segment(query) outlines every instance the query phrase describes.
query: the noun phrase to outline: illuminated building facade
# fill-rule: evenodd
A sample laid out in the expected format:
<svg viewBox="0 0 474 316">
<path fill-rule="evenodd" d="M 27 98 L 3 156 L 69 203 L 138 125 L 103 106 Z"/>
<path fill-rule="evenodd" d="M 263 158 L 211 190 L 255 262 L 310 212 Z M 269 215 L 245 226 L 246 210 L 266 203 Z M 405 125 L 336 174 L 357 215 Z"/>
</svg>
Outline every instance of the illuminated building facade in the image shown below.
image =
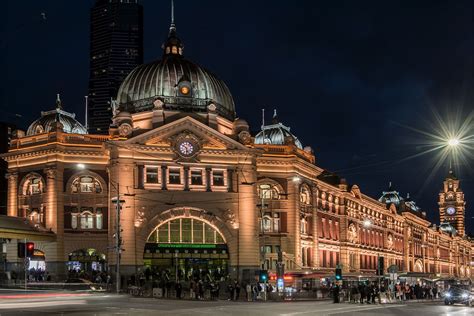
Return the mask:
<svg viewBox="0 0 474 316">
<path fill-rule="evenodd" d="M 64 275 L 67 269 L 113 269 L 116 263 L 114 251 L 117 211 L 111 199 L 118 196 L 122 200 L 120 225 L 122 230 L 121 270 L 125 276 L 140 272 L 145 268 L 179 270 L 180 277 L 191 276 L 197 270 L 207 269 L 212 273 L 227 273 L 249 281 L 262 266 L 274 272 L 280 251 L 288 273 L 306 272 L 320 276 L 333 275 L 335 266 L 341 265 L 345 275 L 374 275 L 379 262 L 383 262 L 385 269 L 394 264 L 401 272 L 413 272 L 446 277 L 470 278 L 473 243 L 464 234 L 464 198 L 457 180 L 452 173 L 447 177 L 439 198 L 441 226 L 432 225 L 415 203 L 390 187 L 378 200 L 364 195 L 356 185 L 352 185 L 319 167 L 311 149 L 303 146 L 296 136 L 274 114 L 273 121 L 256 135 L 251 135 L 247 122 L 236 117 L 233 99 L 225 83 L 210 72 L 185 58 L 182 45 L 173 22 L 164 45 L 162 59 L 136 67 L 120 86 L 108 136 L 88 134 L 72 114 L 64 110 L 59 98 L 55 110 L 42 113 L 42 117 L 31 124 L 26 135 L 18 131 L 5 158 L 8 163 L 8 215 L 23 218 L 55 234 L 55 240 L 35 243 L 44 254 L 47 270 L 58 276 Z M 7 259 L 13 266 L 16 261 L 10 257 L 16 248 L 12 242 Z"/>
</svg>

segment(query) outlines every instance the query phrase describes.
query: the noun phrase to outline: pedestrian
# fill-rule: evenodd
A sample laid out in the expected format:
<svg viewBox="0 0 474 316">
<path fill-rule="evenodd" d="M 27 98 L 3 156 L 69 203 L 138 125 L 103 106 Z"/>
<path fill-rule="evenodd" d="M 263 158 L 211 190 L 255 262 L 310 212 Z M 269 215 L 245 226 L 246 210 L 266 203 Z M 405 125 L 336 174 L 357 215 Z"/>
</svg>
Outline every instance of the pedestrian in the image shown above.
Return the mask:
<svg viewBox="0 0 474 316">
<path fill-rule="evenodd" d="M 366 296 L 366 289 L 365 285 L 361 283 L 359 286 L 360 299 L 360 303 L 363 304 L 364 302 L 364 300 Z"/>
<path fill-rule="evenodd" d="M 239 300 L 240 296 L 240 293 L 241 287 L 238 281 L 236 280 L 234 285 L 235 293 L 235 300 Z"/>
<path fill-rule="evenodd" d="M 247 283 L 246 288 L 247 301 L 249 302 L 252 301 L 252 287 L 250 283 Z"/>
<path fill-rule="evenodd" d="M 177 299 L 181 299 L 182 286 L 179 280 L 178 281 L 175 286 L 176 296 Z"/>
<path fill-rule="evenodd" d="M 229 283 L 227 287 L 227 289 L 229 296 L 228 300 L 230 301 L 234 299 L 234 287 L 232 283 Z"/>
<path fill-rule="evenodd" d="M 334 303 L 338 303 L 340 302 L 339 299 L 339 295 L 340 289 L 338 285 L 336 284 L 335 283 L 332 289 L 334 301 Z"/>
</svg>

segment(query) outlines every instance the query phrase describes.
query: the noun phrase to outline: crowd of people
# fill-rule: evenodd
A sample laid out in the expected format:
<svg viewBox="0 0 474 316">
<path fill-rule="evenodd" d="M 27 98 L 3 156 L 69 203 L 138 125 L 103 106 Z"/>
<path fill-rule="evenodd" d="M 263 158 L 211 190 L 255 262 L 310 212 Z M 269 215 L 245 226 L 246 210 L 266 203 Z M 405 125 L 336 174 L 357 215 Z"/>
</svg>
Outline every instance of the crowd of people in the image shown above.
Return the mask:
<svg viewBox="0 0 474 316">
<path fill-rule="evenodd" d="M 357 284 L 352 284 L 348 290 L 349 295 L 348 300 L 351 302 L 365 304 L 363 303 L 372 304 L 384 302 L 401 301 L 416 299 L 434 299 L 438 297 L 440 291 L 437 286 L 431 286 L 426 284 L 422 285 L 418 284 L 404 284 L 400 283 L 394 284 L 392 283 L 387 285 L 383 283 L 379 284 L 375 282 L 369 283 L 360 282 Z M 333 285 L 332 291 L 335 302 L 339 302 L 340 290 L 338 285 Z"/>
</svg>

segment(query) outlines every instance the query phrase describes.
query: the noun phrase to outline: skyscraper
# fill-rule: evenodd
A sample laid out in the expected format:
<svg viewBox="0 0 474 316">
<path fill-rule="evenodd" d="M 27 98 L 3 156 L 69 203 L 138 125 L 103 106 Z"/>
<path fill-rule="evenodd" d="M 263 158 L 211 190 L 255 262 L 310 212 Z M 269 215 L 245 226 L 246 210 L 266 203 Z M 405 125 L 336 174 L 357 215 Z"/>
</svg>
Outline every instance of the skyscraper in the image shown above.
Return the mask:
<svg viewBox="0 0 474 316">
<path fill-rule="evenodd" d="M 91 11 L 90 66 L 90 74 L 88 100 L 88 129 L 90 133 L 107 134 L 111 119 L 111 98 L 115 99 L 121 83 L 131 70 L 143 63 L 143 7 L 135 0 L 97 0 Z"/>
</svg>

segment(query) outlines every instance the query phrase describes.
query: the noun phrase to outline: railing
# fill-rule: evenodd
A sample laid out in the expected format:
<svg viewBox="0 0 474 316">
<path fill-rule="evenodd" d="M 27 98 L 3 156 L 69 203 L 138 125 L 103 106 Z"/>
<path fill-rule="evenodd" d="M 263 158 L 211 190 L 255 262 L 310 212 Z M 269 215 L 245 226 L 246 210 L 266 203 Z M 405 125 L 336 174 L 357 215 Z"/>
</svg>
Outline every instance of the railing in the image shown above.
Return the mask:
<svg viewBox="0 0 474 316">
<path fill-rule="evenodd" d="M 33 145 L 37 146 L 38 145 L 51 143 L 56 142 L 67 144 L 81 144 L 96 145 L 100 145 L 110 139 L 110 135 L 100 135 L 78 134 L 68 134 L 60 131 L 58 132 L 52 132 L 34 135 L 11 140 L 10 150 L 15 149 L 25 148 Z"/>
</svg>

